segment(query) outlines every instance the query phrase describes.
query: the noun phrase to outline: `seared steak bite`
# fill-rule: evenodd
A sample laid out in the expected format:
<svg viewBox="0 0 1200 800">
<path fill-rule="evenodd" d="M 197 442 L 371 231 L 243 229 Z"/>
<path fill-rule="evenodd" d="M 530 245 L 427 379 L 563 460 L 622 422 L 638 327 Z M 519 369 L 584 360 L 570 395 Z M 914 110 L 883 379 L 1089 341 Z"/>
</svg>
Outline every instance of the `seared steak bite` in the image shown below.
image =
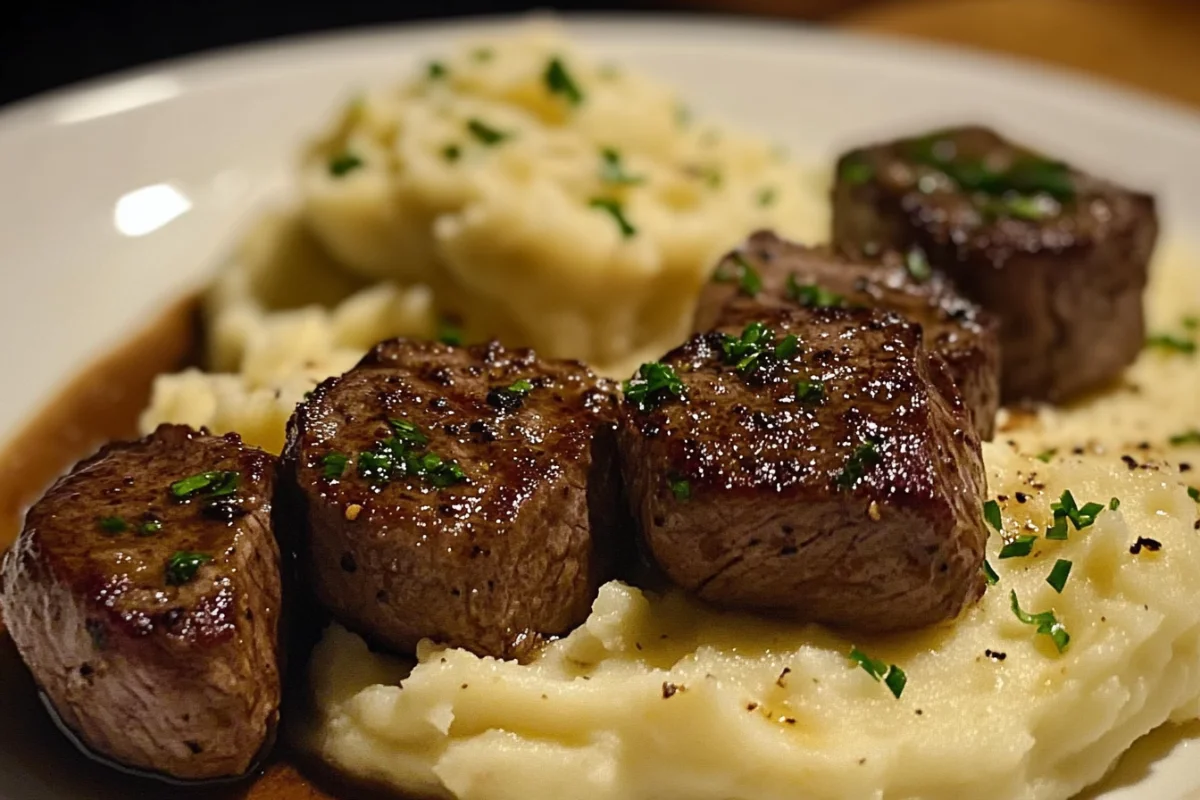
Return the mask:
<svg viewBox="0 0 1200 800">
<path fill-rule="evenodd" d="M 285 461 L 306 512 L 308 530 L 300 554 L 318 599 L 343 623 L 384 647 L 410 653 L 423 637 L 497 657 L 525 657 L 545 637 L 566 633 L 586 617 L 599 585 L 611 575 L 621 494 L 615 456 L 616 388 L 576 362 L 542 361 L 529 350 L 507 351 L 497 343 L 462 349 L 429 342 L 395 340 L 377 345 L 351 372 L 322 383 L 291 419 Z"/>
<path fill-rule="evenodd" d="M 781 239 L 769 231 L 754 233 L 742 247 L 725 257 L 714 272 L 713 278 L 702 292 L 695 316 L 694 331 L 707 331 L 717 326 L 725 315 L 752 315 L 754 307 L 801 306 L 864 306 L 892 310 L 922 327 L 924 344 L 944 359 L 983 440 L 991 440 L 999 401 L 999 348 L 996 319 L 962 297 L 940 273 L 933 272 L 918 257 L 905 264 L 891 253 L 882 265 L 872 265 L 840 257 L 822 248 L 811 248 Z"/>
<path fill-rule="evenodd" d="M 963 127 L 855 150 L 839 159 L 834 197 L 833 237 L 835 246 L 850 253 L 891 249 L 922 252 L 934 266 L 945 271 L 962 292 L 1001 318 L 1001 400 L 1064 400 L 1110 381 L 1136 358 L 1144 339 L 1142 295 L 1158 229 L 1154 197 L 1103 181 L 1013 143 L 982 127 Z"/>
<path fill-rule="evenodd" d="M 271 523 L 274 462 L 266 453 L 244 446 L 236 435 L 217 437 L 166 424 L 141 441 L 109 444 L 61 479 L 28 512 L 24 530 L 3 561 L 1 605 L 15 645 L 64 724 L 94 753 L 128 767 L 181 779 L 206 779 L 236 776 L 248 771 L 273 740 L 280 704 L 279 623 L 281 597 L 280 558 Z"/>
<path fill-rule="evenodd" d="M 985 479 L 978 437 L 942 360 L 922 347 L 920 330 L 893 313 L 872 309 L 818 308 L 763 310 L 739 320 L 728 318 L 715 332 L 697 334 L 656 364 L 645 366 L 628 386 L 617 439 L 632 509 L 653 556 L 672 581 L 720 607 L 754 610 L 866 631 L 887 631 L 918 627 L 952 617 L 981 594 L 985 531 L 981 510 Z"/>
</svg>

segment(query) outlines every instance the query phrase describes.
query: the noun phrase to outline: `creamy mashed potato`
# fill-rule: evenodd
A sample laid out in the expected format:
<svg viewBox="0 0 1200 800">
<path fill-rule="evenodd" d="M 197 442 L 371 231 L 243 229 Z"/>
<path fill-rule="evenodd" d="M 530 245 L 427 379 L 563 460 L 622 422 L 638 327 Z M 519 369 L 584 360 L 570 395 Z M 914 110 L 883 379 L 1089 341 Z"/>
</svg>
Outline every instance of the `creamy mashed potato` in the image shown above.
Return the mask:
<svg viewBox="0 0 1200 800">
<path fill-rule="evenodd" d="M 1113 388 L 1069 407 L 1005 416 L 997 441 L 984 447 L 991 496 L 999 502 L 1006 534 L 1044 532 L 1061 492 L 1105 505 L 1094 524 L 1059 542 L 1040 539 L 1030 556 L 1001 560 L 999 535 L 988 550 L 1000 582 L 955 623 L 900 637 L 846 639 L 816 627 L 715 612 L 675 592 L 655 594 L 616 582 L 603 587 L 587 623 L 524 666 L 423 644 L 414 663 L 370 653 L 358 636 L 329 627 L 311 665 L 312 712 L 297 735 L 303 746 L 351 774 L 422 795 L 484 800 L 770 800 L 774 798 L 1067 798 L 1102 777 L 1133 741 L 1159 725 L 1200 717 L 1200 609 L 1193 583 L 1200 570 L 1199 506 L 1186 487 L 1200 484 L 1200 445 L 1170 439 L 1200 425 L 1200 357 L 1148 350 Z M 769 145 L 681 118 L 675 95 L 643 77 L 593 62 L 548 31 L 471 44 L 399 87 L 370 92 L 349 106 L 303 160 L 301 211 L 271 216 L 254 230 L 216 282 L 208 298 L 210 368 L 159 378 L 142 428 L 170 421 L 240 432 L 248 441 L 277 452 L 292 408 L 321 379 L 347 370 L 374 341 L 398 335 L 432 337 L 447 317 L 460 318 L 469 339 L 496 334 L 550 354 L 584 358 L 619 376 L 682 339 L 697 290 L 718 254 L 761 225 L 810 241 L 823 239 L 828 220 L 823 182 L 781 160 Z M 1182 333 L 1200 295 L 1200 274 L 1182 253 L 1162 253 L 1147 300 L 1152 331 Z M 847 658 L 852 645 L 906 672 L 907 685 L 900 699 Z M 1012 591 L 1026 613 L 1052 612 L 1072 638 L 1065 652 L 1012 612 Z M 1045 581 L 1059 558 L 1073 565 L 1061 595 Z M 555 58 L 585 101 L 575 105 L 561 75 L 546 83 Z"/>
<path fill-rule="evenodd" d="M 347 771 L 413 792 L 466 799 L 757 800 L 808 798 L 1065 799 L 1102 778 L 1134 740 L 1161 725 L 1200 717 L 1200 610 L 1194 582 L 1200 571 L 1200 506 L 1186 490 L 1200 480 L 1185 464 L 1200 466 L 1200 446 L 1169 440 L 1200 425 L 1200 359 L 1147 350 L 1118 387 L 1072 407 L 1009 420 L 995 442 L 984 446 L 991 496 L 1000 502 L 1006 534 L 1043 533 L 1052 518 L 1050 504 L 1069 489 L 1078 503 L 1104 503 L 1095 523 L 1062 542 L 1040 539 L 1029 557 L 1000 559 L 1001 537 L 993 536 L 987 558 L 1000 577 L 981 602 L 952 624 L 891 638 L 842 638 L 822 629 L 716 612 L 673 592 L 658 596 L 617 582 L 605 585 L 586 624 L 524 666 L 424 644 L 415 665 L 369 652 L 359 638 L 334 625 L 327 631 L 311 665 L 314 718 L 301 737 L 306 746 Z M 1148 301 L 1152 330 L 1180 332 L 1200 296 L 1200 272 L 1181 256 L 1168 253 L 1158 266 Z M 900 700 L 846 658 L 852 646 L 906 671 L 907 685 Z M 1071 637 L 1065 653 L 1013 613 L 1010 596 L 1014 590 L 1025 613 L 1052 611 Z M 1061 595 L 1045 581 L 1059 558 L 1073 563 Z M 1141 536 L 1153 542 L 1130 552 Z"/>
</svg>

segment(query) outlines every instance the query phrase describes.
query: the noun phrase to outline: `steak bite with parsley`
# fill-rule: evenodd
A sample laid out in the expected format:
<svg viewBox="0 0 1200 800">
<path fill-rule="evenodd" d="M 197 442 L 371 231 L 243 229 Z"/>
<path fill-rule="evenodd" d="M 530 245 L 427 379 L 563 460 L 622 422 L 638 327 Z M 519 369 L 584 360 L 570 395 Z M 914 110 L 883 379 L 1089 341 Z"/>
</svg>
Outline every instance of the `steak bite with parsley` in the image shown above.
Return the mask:
<svg viewBox="0 0 1200 800">
<path fill-rule="evenodd" d="M 63 725 L 91 752 L 124 766 L 186 781 L 230 777 L 247 773 L 274 739 L 281 694 L 279 638 L 281 593 L 280 554 L 272 529 L 273 457 L 244 445 L 234 433 L 218 438 L 180 426 L 164 425 L 142 440 L 109 444 L 61 478 L 27 513 L 24 530 L 3 561 L 0 604 L 13 641 Z"/>
<path fill-rule="evenodd" d="M 935 272 L 915 253 L 902 260 L 891 253 L 882 265 L 872 265 L 840 257 L 820 248 L 808 248 L 763 230 L 752 235 L 741 247 L 723 258 L 701 294 L 694 320 L 694 330 L 706 331 L 718 326 L 724 317 L 752 314 L 755 308 L 785 306 L 819 307 L 826 306 L 875 307 L 894 311 L 922 328 L 924 345 L 942 357 L 962 395 L 981 438 L 991 440 L 999 401 L 999 345 L 995 318 L 961 296 L 943 275 Z"/>
<path fill-rule="evenodd" d="M 1144 341 L 1142 295 L 1158 230 L 1154 198 L 1094 177 L 1008 141 L 984 127 L 962 127 L 854 150 L 839 159 L 834 197 L 833 236 L 835 247 L 854 254 L 891 249 L 919 254 L 947 274 L 964 294 L 1000 318 L 1002 401 L 1065 400 L 1110 381 L 1135 359 Z"/>
<path fill-rule="evenodd" d="M 461 348 L 430 342 L 394 340 L 379 344 L 349 373 L 323 382 L 290 420 L 284 461 L 306 523 L 300 557 L 318 600 L 341 622 L 380 646 L 411 653 L 422 638 L 492 656 L 521 659 L 545 638 L 563 634 L 586 618 L 599 585 L 611 576 L 617 540 L 621 488 L 615 458 L 616 388 L 577 362 L 540 360 L 529 350 L 507 351 L 498 344 Z"/>
<path fill-rule="evenodd" d="M 729 318 L 714 331 L 697 335 L 628 382 L 618 437 L 622 466 L 633 512 L 653 558 L 673 582 L 719 607 L 756 611 L 864 631 L 906 630 L 951 618 L 982 593 L 985 525 L 980 511 L 985 480 L 978 436 L 942 360 L 922 347 L 920 329 L 893 313 L 874 309 L 829 308 L 761 310 L 740 320 Z"/>
</svg>

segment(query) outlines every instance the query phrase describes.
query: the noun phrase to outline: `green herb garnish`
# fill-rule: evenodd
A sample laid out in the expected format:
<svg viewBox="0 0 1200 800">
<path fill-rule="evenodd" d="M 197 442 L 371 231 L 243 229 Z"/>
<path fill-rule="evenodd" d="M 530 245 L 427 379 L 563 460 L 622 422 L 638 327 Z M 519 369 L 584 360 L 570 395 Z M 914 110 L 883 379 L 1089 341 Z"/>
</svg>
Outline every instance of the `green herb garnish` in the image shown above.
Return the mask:
<svg viewBox="0 0 1200 800">
<path fill-rule="evenodd" d="M 1043 195 L 1006 194 L 998 198 L 988 200 L 983 206 L 983 210 L 988 216 L 997 217 L 1008 217 L 1031 221 L 1040 221 L 1055 215 L 1059 209 L 1055 201 Z"/>
<path fill-rule="evenodd" d="M 1045 539 L 1059 541 L 1068 539 L 1068 534 L 1067 521 L 1065 513 L 1055 511 L 1053 517 L 1053 522 L 1047 529 L 1045 535 Z"/>
<path fill-rule="evenodd" d="M 989 500 L 984 503 L 983 510 L 984 519 L 998 532 L 1003 533 L 1001 510 L 996 500 Z"/>
<path fill-rule="evenodd" d="M 677 373 L 671 366 L 657 362 L 642 364 L 635 377 L 624 382 L 623 389 L 625 401 L 632 404 L 641 412 L 647 412 L 670 398 L 682 399 L 685 394 L 685 388 Z"/>
<path fill-rule="evenodd" d="M 988 585 L 996 585 L 1000 579 L 998 574 L 985 558 L 982 569 L 984 573 L 986 581 Z"/>
<path fill-rule="evenodd" d="M 1110 511 L 1116 511 L 1119 509 L 1121 501 L 1115 496 L 1110 499 L 1109 506 Z"/>
<path fill-rule="evenodd" d="M 373 483 L 382 483 L 389 479 L 395 464 L 394 456 L 389 449 L 376 445 L 376 449 L 360 452 L 356 464 L 358 474 L 365 479 Z"/>
<path fill-rule="evenodd" d="M 490 126 L 475 117 L 467 121 L 467 129 L 478 141 L 487 146 L 493 146 L 498 144 L 509 138 L 510 134 L 498 130 Z"/>
<path fill-rule="evenodd" d="M 758 192 L 757 197 L 757 204 L 761 207 L 769 207 L 775 203 L 777 195 L 776 189 L 772 187 L 765 187 Z"/>
<path fill-rule="evenodd" d="M 428 444 L 429 440 L 427 435 L 416 425 L 409 420 L 397 418 L 389 418 L 388 422 L 393 431 L 396 438 L 408 446 L 416 448 L 422 448 Z"/>
<path fill-rule="evenodd" d="M 1062 493 L 1059 501 L 1051 504 L 1051 509 L 1056 517 L 1064 516 L 1071 521 L 1077 531 L 1094 524 L 1096 516 L 1104 510 L 1104 505 L 1093 502 L 1086 503 L 1082 508 L 1078 507 L 1071 492 L 1067 490 Z"/>
<path fill-rule="evenodd" d="M 623 238 L 630 238 L 637 234 L 637 229 L 629 222 L 624 213 L 622 204 L 618 201 L 610 198 L 593 198 L 588 205 L 592 208 L 602 210 L 609 214 L 617 224 Z"/>
<path fill-rule="evenodd" d="M 1194 501 L 1200 503 L 1200 488 L 1189 486 L 1187 489 L 1188 496 Z"/>
<path fill-rule="evenodd" d="M 212 556 L 204 553 L 184 551 L 177 551 L 169 557 L 165 571 L 165 582 L 172 586 L 180 586 L 189 582 L 194 578 L 200 566 L 213 560 Z"/>
<path fill-rule="evenodd" d="M 364 165 L 363 160 L 357 155 L 350 153 L 342 153 L 330 159 L 328 167 L 331 174 L 336 177 L 342 177 L 350 172 L 360 168 Z"/>
<path fill-rule="evenodd" d="M 1075 194 L 1074 182 L 1067 164 L 1037 156 L 1029 155 L 1016 159 L 1006 169 L 995 171 L 983 159 L 960 156 L 955 143 L 940 132 L 908 142 L 906 148 L 910 157 L 914 160 L 943 172 L 963 190 L 997 196 L 1013 193 L 1020 195 L 1046 194 L 1060 201 L 1071 200 Z"/>
<path fill-rule="evenodd" d="M 1191 354 L 1195 352 L 1197 347 L 1195 342 L 1185 338 L 1167 334 L 1150 335 L 1145 342 L 1146 346 L 1172 352 L 1183 354 Z"/>
<path fill-rule="evenodd" d="M 332 452 L 327 454 L 322 458 L 321 462 L 323 469 L 323 476 L 327 479 L 337 479 L 342 477 L 349 460 L 346 454 L 338 452 Z"/>
<path fill-rule="evenodd" d="M 875 441 L 867 440 L 855 447 L 848 458 L 842 470 L 834 481 L 839 489 L 852 489 L 864 475 L 867 467 L 876 464 L 880 458 Z"/>
<path fill-rule="evenodd" d="M 601 157 L 600 180 L 606 183 L 622 185 L 631 185 L 640 184 L 645 180 L 644 176 L 632 175 L 625 171 L 619 151 L 611 148 L 601 149 Z"/>
<path fill-rule="evenodd" d="M 799 341 L 797 336 L 793 334 L 788 334 L 774 347 L 774 357 L 785 360 L 793 357 L 799 349 Z"/>
<path fill-rule="evenodd" d="M 199 494 L 203 494 L 212 497 L 228 496 L 234 493 L 238 486 L 240 475 L 237 471 L 207 471 L 184 478 L 171 484 L 170 490 L 175 499 L 183 499 Z"/>
<path fill-rule="evenodd" d="M 451 320 L 443 317 L 438 323 L 436 335 L 437 340 L 443 344 L 451 346 L 460 346 L 463 341 L 463 332 L 460 326 Z"/>
<path fill-rule="evenodd" d="M 1188 315 L 1183 318 L 1182 325 L 1186 330 L 1195 330 L 1200 329 L 1200 316 Z"/>
<path fill-rule="evenodd" d="M 533 389 L 533 385 L 528 379 L 519 379 L 507 387 L 507 391 L 523 396 L 529 393 Z"/>
<path fill-rule="evenodd" d="M 762 285 L 761 275 L 749 261 L 740 253 L 734 252 L 729 257 L 737 269 L 732 271 L 727 268 L 727 262 L 722 262 L 713 273 L 712 281 L 723 283 L 737 282 L 739 286 L 739 293 L 749 297 L 754 297 L 761 291 Z"/>
<path fill-rule="evenodd" d="M 676 500 L 682 502 L 691 499 L 691 489 L 690 482 L 683 478 L 676 476 L 668 476 L 668 483 L 671 491 Z"/>
<path fill-rule="evenodd" d="M 1014 589 L 1011 593 L 1011 607 L 1014 614 L 1022 623 L 1036 626 L 1036 632 L 1050 637 L 1059 653 L 1065 652 L 1070 642 L 1070 636 L 1066 629 L 1057 619 L 1053 610 L 1032 614 L 1024 612 L 1020 607 L 1017 595 Z"/>
<path fill-rule="evenodd" d="M 805 307 L 814 308 L 839 307 L 845 305 L 845 298 L 841 295 L 815 284 L 802 285 L 797 282 L 796 275 L 793 273 L 788 276 L 786 287 L 787 297 Z"/>
<path fill-rule="evenodd" d="M 1053 458 L 1057 453 L 1057 448 L 1050 448 L 1036 455 L 1036 458 L 1044 463 L 1050 463 Z"/>
<path fill-rule="evenodd" d="M 1193 428 L 1184 432 L 1170 436 L 1169 441 L 1172 446 L 1182 446 L 1192 444 L 1200 444 L 1200 429 Z"/>
<path fill-rule="evenodd" d="M 1057 593 L 1061 594 L 1070 574 L 1073 565 L 1071 561 L 1063 559 L 1058 559 L 1055 564 L 1046 580 L 1046 581 Z"/>
<path fill-rule="evenodd" d="M 441 153 L 444 159 L 449 162 L 455 162 L 459 160 L 461 156 L 461 148 L 457 145 L 453 144 L 449 144 L 442 148 Z"/>
<path fill-rule="evenodd" d="M 873 166 L 866 161 L 864 157 L 858 154 L 853 154 L 844 158 L 839 169 L 839 175 L 840 179 L 852 185 L 861 185 L 871 180 L 875 173 Z"/>
<path fill-rule="evenodd" d="M 103 533 L 115 535 L 124 532 L 129 527 L 123 518 L 115 516 L 101 517 L 97 521 L 97 526 Z"/>
<path fill-rule="evenodd" d="M 906 270 L 913 279 L 919 282 L 924 282 L 929 280 L 932 276 L 932 269 L 925 253 L 920 247 L 914 247 L 909 249 L 905 256 L 905 262 Z"/>
<path fill-rule="evenodd" d="M 1028 534 L 1023 534 L 1016 537 L 1004 545 L 1000 551 L 999 556 L 1001 560 L 1017 557 L 1023 557 L 1027 556 L 1031 553 L 1038 538 L 1036 535 Z"/>
<path fill-rule="evenodd" d="M 138 526 L 136 532 L 138 536 L 150 536 L 160 532 L 163 528 L 163 524 L 159 519 L 152 518 L 145 521 Z"/>
<path fill-rule="evenodd" d="M 890 665 L 883 661 L 872 659 L 856 647 L 852 646 L 849 656 L 850 661 L 859 666 L 877 681 L 882 681 L 898 700 L 901 696 L 907 682 L 906 674 L 897 666 L 893 664 Z"/>
<path fill-rule="evenodd" d="M 825 401 L 825 388 L 823 382 L 814 380 L 801 380 L 796 383 L 796 398 L 798 402 L 804 403 L 819 404 Z"/>
<path fill-rule="evenodd" d="M 576 106 L 583 102 L 584 96 L 578 85 L 570 74 L 561 60 L 557 57 L 550 59 L 543 77 L 547 88 L 552 94 L 562 95 L 571 105 Z"/>
<path fill-rule="evenodd" d="M 494 57 L 494 51 L 489 47 L 477 47 L 471 53 L 472 60 L 482 63 L 489 61 Z"/>
</svg>

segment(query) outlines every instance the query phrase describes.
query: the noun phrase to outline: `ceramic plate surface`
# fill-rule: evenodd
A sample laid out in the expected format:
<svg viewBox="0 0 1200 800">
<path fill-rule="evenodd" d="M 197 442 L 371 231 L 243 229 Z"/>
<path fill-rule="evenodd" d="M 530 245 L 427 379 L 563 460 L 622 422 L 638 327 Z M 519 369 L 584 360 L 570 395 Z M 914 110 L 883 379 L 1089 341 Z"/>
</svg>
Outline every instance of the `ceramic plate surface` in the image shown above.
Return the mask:
<svg viewBox="0 0 1200 800">
<path fill-rule="evenodd" d="M 460 37 L 500 23 L 488 21 L 399 28 L 242 49 L 163 65 L 48 95 L 0 112 L 0 324 L 5 382 L 0 398 L 0 437 L 9 438 L 64 381 L 185 292 L 199 285 L 268 198 L 286 191 L 299 146 L 339 105 L 365 85 L 392 80 Z M 652 73 L 680 88 L 694 107 L 778 141 L 800 162 L 825 163 L 844 145 L 946 122 L 980 121 L 1103 174 L 1158 193 L 1165 238 L 1200 240 L 1200 117 L 1178 107 L 1037 67 L 945 48 L 933 48 L 783 24 L 680 17 L 567 17 L 568 31 L 594 50 Z M 1166 800 L 1200 796 L 1200 739 L 1161 732 L 1138 746 L 1104 790 L 1088 796 L 1113 800 Z M 31 800 L 64 796 L 53 775 L 71 765 L 29 765 L 0 750 L 0 798 Z"/>
</svg>

